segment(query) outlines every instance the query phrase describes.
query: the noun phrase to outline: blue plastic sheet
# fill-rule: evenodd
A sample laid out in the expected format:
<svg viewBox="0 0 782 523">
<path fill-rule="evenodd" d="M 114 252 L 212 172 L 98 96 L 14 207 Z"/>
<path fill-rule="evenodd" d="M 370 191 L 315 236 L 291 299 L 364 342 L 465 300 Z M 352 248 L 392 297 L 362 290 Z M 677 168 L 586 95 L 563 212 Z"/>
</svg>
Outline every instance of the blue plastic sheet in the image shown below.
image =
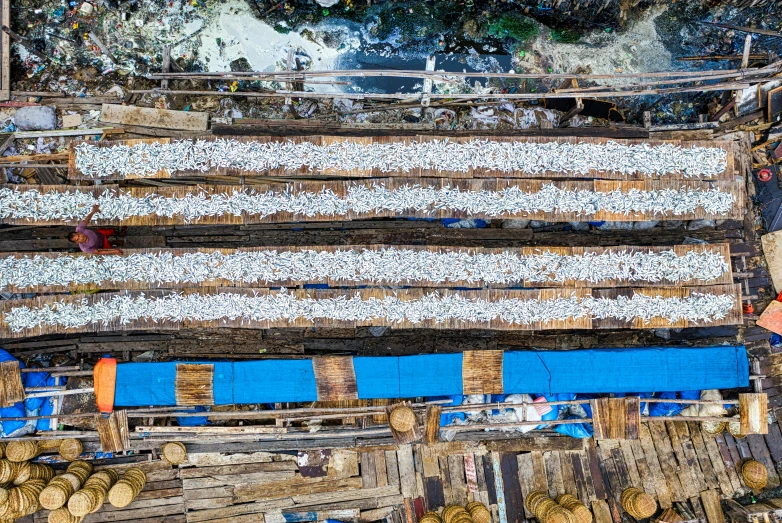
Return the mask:
<svg viewBox="0 0 782 523">
<path fill-rule="evenodd" d="M 748 360 L 743 346 L 720 346 L 705 348 L 669 347 L 665 348 L 601 349 L 564 351 L 514 351 L 505 353 L 503 367 L 504 393 L 509 394 L 537 392 L 548 397 L 575 391 L 586 394 L 605 393 L 638 393 L 650 390 L 667 391 L 739 388 L 747 386 L 749 381 Z M 432 354 L 400 357 L 354 357 L 353 362 L 359 399 L 424 397 L 462 395 L 462 354 Z M 215 363 L 214 391 L 216 404 L 317 401 L 317 391 L 311 359 L 296 360 L 270 360 Z M 161 363 L 130 363 L 118 365 L 115 404 L 119 406 L 175 406 L 174 386 L 176 373 L 176 362 Z"/>
</svg>

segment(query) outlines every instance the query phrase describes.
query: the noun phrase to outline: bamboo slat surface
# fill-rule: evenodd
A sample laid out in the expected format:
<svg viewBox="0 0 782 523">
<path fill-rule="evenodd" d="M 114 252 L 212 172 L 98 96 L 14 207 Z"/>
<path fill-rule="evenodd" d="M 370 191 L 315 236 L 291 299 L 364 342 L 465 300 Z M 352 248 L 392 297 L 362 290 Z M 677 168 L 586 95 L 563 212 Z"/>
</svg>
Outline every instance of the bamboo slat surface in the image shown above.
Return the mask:
<svg viewBox="0 0 782 523">
<path fill-rule="evenodd" d="M 719 255 L 730 266 L 729 243 L 715 244 L 694 244 L 667 246 L 566 247 L 474 248 L 423 246 L 358 245 L 347 247 L 328 246 L 226 249 L 192 248 L 166 249 L 125 249 L 122 255 L 113 255 L 105 259 L 126 258 L 135 254 L 169 254 L 175 258 L 190 254 L 201 253 L 205 254 L 220 253 L 227 256 L 239 253 L 295 253 L 311 251 L 322 253 L 354 250 L 380 252 L 388 249 L 476 255 L 506 255 L 523 257 L 552 253 L 564 256 L 584 256 L 617 253 L 660 253 L 672 251 L 679 257 L 691 253 L 711 253 Z M 285 286 L 290 287 L 306 283 L 327 284 L 332 287 L 351 287 L 369 285 L 385 285 L 390 283 L 369 278 L 346 279 L 329 277 L 322 279 L 311 279 L 303 280 L 281 279 L 249 282 L 225 279 L 206 280 L 198 282 L 176 281 L 164 282 L 147 279 L 129 279 L 122 281 L 103 280 L 88 283 L 28 286 L 11 285 L 0 287 L 0 291 L 45 293 L 52 292 L 85 292 L 99 290 L 138 290 L 155 288 L 168 289 L 199 287 L 203 288 L 230 287 L 260 288 Z M 707 280 L 649 282 L 625 279 L 607 279 L 592 281 L 569 279 L 561 282 L 520 280 L 513 283 L 501 284 L 464 279 L 444 281 L 425 280 L 403 281 L 397 284 L 421 287 L 468 287 L 472 288 L 491 287 L 495 288 L 516 287 L 605 287 L 638 286 L 642 287 L 695 286 L 733 283 L 732 275 L 729 267 L 721 276 Z M 42 252 L 32 253 L 10 252 L 1 257 L 28 260 L 38 258 L 53 260 L 65 257 L 75 260 L 93 255 L 82 253 L 60 253 Z M 587 257 L 583 264 L 590 263 Z M 153 278 L 157 275 L 153 273 L 149 277 Z"/>
<path fill-rule="evenodd" d="M 539 321 L 527 324 L 513 324 L 501 319 L 487 321 L 451 319 L 440 321 L 430 319 L 414 322 L 408 320 L 392 321 L 384 317 L 352 321 L 339 321 L 328 319 L 311 320 L 301 317 L 260 321 L 236 317 L 211 320 L 152 321 L 145 318 L 123 322 L 116 318 L 77 327 L 65 327 L 61 325 L 43 325 L 12 332 L 4 318 L 16 307 L 36 308 L 58 304 L 93 304 L 116 295 L 137 296 L 140 292 L 103 293 L 95 295 L 42 296 L 24 300 L 8 300 L 0 302 L 0 337 L 10 338 L 79 332 L 108 332 L 148 330 L 176 330 L 188 328 L 214 328 L 218 327 L 260 329 L 292 327 L 319 327 L 352 328 L 362 326 L 386 326 L 400 328 L 456 329 L 477 328 L 505 330 L 600 329 L 616 329 L 683 328 L 697 326 L 737 325 L 743 322 L 740 285 L 713 285 L 693 288 L 640 288 L 594 289 L 583 288 L 563 289 L 450 291 L 467 299 L 491 301 L 507 299 L 532 300 L 547 300 L 572 297 L 583 298 L 590 296 L 611 299 L 621 295 L 630 296 L 636 293 L 667 298 L 677 297 L 684 298 L 696 293 L 728 294 L 733 297 L 734 307 L 724 318 L 696 324 L 683 320 L 674 322 L 663 318 L 652 318 L 649 323 L 637 318 L 629 321 L 611 318 L 601 319 L 585 317 L 545 322 Z M 363 300 L 393 296 L 403 301 L 419 299 L 432 292 L 424 289 L 412 288 L 401 290 L 369 289 L 349 290 L 294 290 L 287 293 L 299 299 L 312 298 L 321 300 L 359 297 Z M 235 293 L 251 296 L 266 296 L 280 291 L 260 289 L 233 289 L 211 290 L 191 289 L 184 294 L 208 294 Z M 171 294 L 165 291 L 145 291 L 144 295 L 152 298 Z"/>
<path fill-rule="evenodd" d="M 458 179 L 503 177 L 508 178 L 582 178 L 594 178 L 620 180 L 637 180 L 650 178 L 644 175 L 626 175 L 615 172 L 592 170 L 587 174 L 580 176 L 557 171 L 534 172 L 514 171 L 510 172 L 480 168 L 465 171 L 447 170 L 414 169 L 403 171 L 383 171 L 378 168 L 364 169 L 334 169 L 312 170 L 305 166 L 298 169 L 278 168 L 257 172 L 231 168 L 214 168 L 207 171 L 182 171 L 171 173 L 165 170 L 160 171 L 151 176 L 132 174 L 125 176 L 116 175 L 99 178 L 105 180 L 202 176 L 226 176 L 257 175 L 277 177 L 301 177 L 324 176 L 359 178 L 380 177 L 437 177 Z M 686 148 L 693 147 L 721 148 L 727 151 L 727 166 L 723 173 L 710 179 L 729 179 L 733 176 L 735 160 L 731 141 L 724 140 L 698 141 L 666 140 L 629 140 L 583 137 L 489 137 L 480 139 L 495 142 L 556 143 L 577 144 L 581 143 L 598 144 L 613 142 L 625 145 L 642 145 L 654 146 L 669 144 Z M 414 136 L 346 137 L 318 135 L 302 137 L 298 136 L 282 137 L 262 136 L 229 138 L 237 142 L 276 142 L 309 143 L 326 146 L 333 143 L 346 142 L 363 144 L 420 143 L 447 140 L 453 143 L 467 143 L 475 139 L 470 137 L 451 137 L 420 135 Z M 157 144 L 167 144 L 173 140 L 166 138 L 114 141 L 104 141 L 90 144 L 100 147 L 108 147 L 116 145 L 135 145 L 140 143 Z M 76 169 L 75 150 L 72 146 L 69 159 L 69 178 L 75 180 L 93 180 Z M 681 174 L 672 173 L 661 176 L 667 179 L 678 180 L 687 179 Z M 210 135 L 197 140 L 212 141 L 219 139 Z"/>
<path fill-rule="evenodd" d="M 304 213 L 278 212 L 264 216 L 243 211 L 241 215 L 222 213 L 188 220 L 181 214 L 170 216 L 154 215 L 134 216 L 124 219 L 102 220 L 96 217 L 91 224 L 96 225 L 154 226 L 184 224 L 242 224 L 308 222 L 404 217 L 427 218 L 519 218 L 560 222 L 678 220 L 707 219 L 744 219 L 745 185 L 741 180 L 707 182 L 697 181 L 655 180 L 633 181 L 591 180 L 565 181 L 497 179 L 478 179 L 450 180 L 442 178 L 386 178 L 361 181 L 298 182 L 294 184 L 274 183 L 253 185 L 252 189 L 239 187 L 191 186 L 156 188 L 137 188 L 121 189 L 115 186 L 76 187 L 65 185 L 43 186 L 11 186 L 14 190 L 25 191 L 35 190 L 45 194 L 71 192 L 88 193 L 97 198 L 103 195 L 117 196 L 121 194 L 141 199 L 153 197 L 174 198 L 178 199 L 203 195 L 232 194 L 236 191 L 252 191 L 257 194 L 272 192 L 278 195 L 286 191 L 296 194 L 329 191 L 344 200 L 352 187 L 384 187 L 391 190 L 415 186 L 478 192 L 483 191 L 496 192 L 515 187 L 524 192 L 537 193 L 549 184 L 561 190 L 607 193 L 616 190 L 628 192 L 634 189 L 644 191 L 675 190 L 720 190 L 731 194 L 734 200 L 731 210 L 724 214 L 711 214 L 701 208 L 681 214 L 647 212 L 630 214 L 612 213 L 602 210 L 589 214 L 552 211 L 518 212 L 495 214 L 450 209 L 443 207 L 431 207 L 423 210 L 409 209 L 399 212 L 383 209 L 367 211 L 348 211 L 343 214 L 320 214 L 309 216 Z M 30 219 L 11 215 L 0 220 L 4 224 L 31 225 L 76 225 L 79 220 L 70 218 Z"/>
</svg>

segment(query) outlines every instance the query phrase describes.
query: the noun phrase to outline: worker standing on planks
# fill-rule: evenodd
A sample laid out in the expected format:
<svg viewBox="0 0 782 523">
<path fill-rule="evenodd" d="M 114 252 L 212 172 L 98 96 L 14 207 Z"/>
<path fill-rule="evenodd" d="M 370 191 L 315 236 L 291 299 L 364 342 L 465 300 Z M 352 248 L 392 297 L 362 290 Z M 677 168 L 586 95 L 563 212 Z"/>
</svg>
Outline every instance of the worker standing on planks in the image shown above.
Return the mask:
<svg viewBox="0 0 782 523">
<path fill-rule="evenodd" d="M 96 203 L 88 215 L 78 225 L 75 231 L 69 235 L 69 240 L 78 244 L 80 249 L 85 253 L 106 255 L 113 254 L 122 254 L 122 250 L 118 248 L 113 247 L 108 238 L 117 235 L 116 230 L 109 228 L 98 228 L 94 230 L 88 229 L 87 226 L 95 213 L 100 212 L 100 207 Z M 122 242 L 121 239 L 114 243 Z"/>
</svg>

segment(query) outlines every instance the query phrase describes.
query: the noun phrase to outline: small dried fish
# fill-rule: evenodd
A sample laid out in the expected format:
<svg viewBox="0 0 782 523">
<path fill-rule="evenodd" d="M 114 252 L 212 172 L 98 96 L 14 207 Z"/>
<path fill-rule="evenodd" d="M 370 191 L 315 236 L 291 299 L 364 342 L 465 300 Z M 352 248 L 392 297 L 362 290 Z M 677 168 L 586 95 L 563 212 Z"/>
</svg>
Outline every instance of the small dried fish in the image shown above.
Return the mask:
<svg viewBox="0 0 782 523">
<path fill-rule="evenodd" d="M 97 297 L 92 305 L 85 299 L 68 302 L 64 301 L 39 307 L 19 306 L 4 314 L 3 321 L 15 332 L 48 325 L 69 328 L 77 328 L 92 324 L 126 323 L 138 320 L 158 322 L 205 321 L 240 319 L 244 321 L 369 321 L 391 324 L 406 322 L 414 324 L 432 320 L 435 324 L 457 321 L 467 326 L 500 320 L 515 325 L 527 325 L 581 318 L 612 318 L 625 321 L 648 320 L 659 317 L 673 323 L 683 320 L 695 323 L 706 324 L 725 317 L 735 307 L 735 297 L 729 294 L 696 293 L 684 298 L 669 298 L 637 292 L 631 297 L 603 298 L 570 296 L 551 299 L 499 299 L 491 301 L 466 297 L 459 292 L 428 293 L 417 299 L 404 299 L 390 293 L 383 297 L 363 299 L 359 294 L 334 298 L 300 298 L 283 290 L 266 294 L 248 295 L 221 292 L 184 295 L 173 293 L 157 297 L 147 296 L 142 293 L 127 293 L 106 298 Z"/>
<path fill-rule="evenodd" d="M 152 177 L 159 173 L 206 172 L 215 169 L 236 169 L 249 172 L 262 172 L 277 169 L 293 171 L 304 169 L 317 173 L 329 172 L 368 171 L 411 173 L 422 169 L 439 172 L 468 172 L 477 168 L 500 172 L 519 172 L 534 176 L 552 172 L 565 173 L 575 176 L 594 176 L 594 172 L 655 177 L 678 174 L 688 178 L 713 178 L 723 173 L 728 165 L 726 149 L 714 147 L 687 147 L 671 144 L 650 145 L 645 143 L 628 145 L 610 141 L 604 144 L 556 142 L 540 143 L 514 141 L 472 140 L 464 142 L 453 142 L 446 139 L 420 142 L 414 140 L 383 144 L 345 140 L 319 146 L 311 142 L 295 143 L 290 140 L 264 142 L 217 139 L 212 141 L 198 140 L 183 140 L 102 147 L 84 143 L 76 147 L 75 166 L 85 176 L 96 179 L 114 176 Z"/>
<path fill-rule="evenodd" d="M 497 217 L 528 216 L 537 213 L 574 213 L 588 218 L 599 212 L 608 212 L 640 219 L 669 216 L 685 216 L 701 210 L 711 216 L 723 216 L 731 212 L 734 202 L 733 194 L 718 188 L 690 188 L 651 190 L 632 189 L 625 191 L 618 189 L 608 192 L 562 189 L 553 184 L 546 184 L 538 191 L 526 191 L 516 184 L 498 191 L 483 190 L 477 191 L 463 190 L 456 186 L 439 187 L 412 185 L 390 188 L 374 182 L 352 184 L 343 198 L 328 188 L 315 192 L 298 189 L 294 184 L 282 191 L 258 191 L 251 189 L 234 189 L 229 192 L 210 194 L 204 192 L 187 194 L 183 197 L 167 197 L 151 191 L 142 197 L 135 197 L 126 191 L 106 191 L 97 198 L 88 192 L 72 191 L 42 193 L 36 190 L 0 189 L 0 219 L 27 219 L 38 222 L 58 220 L 77 221 L 87 215 L 93 205 L 100 204 L 99 219 L 120 220 L 145 216 L 176 217 L 188 222 L 211 216 L 240 216 L 244 213 L 261 218 L 287 213 L 301 219 L 319 216 L 339 217 L 365 213 L 390 213 L 401 216 L 417 213 L 430 214 L 441 210 L 473 216 Z"/>
<path fill-rule="evenodd" d="M 37 255 L 0 257 L 0 290 L 12 289 L 23 290 L 36 287 L 135 282 L 156 286 L 224 280 L 236 284 L 303 282 L 326 282 L 423 285 L 467 282 L 473 285 L 577 282 L 598 284 L 614 281 L 661 283 L 696 283 L 717 279 L 731 269 L 727 260 L 717 252 L 688 252 L 680 256 L 675 251 L 647 252 L 641 250 L 609 250 L 601 254 L 563 255 L 543 249 L 533 255 L 523 255 L 518 252 L 480 253 L 467 249 L 416 250 L 391 247 L 377 250 L 353 248 L 330 250 L 309 249 L 305 250 L 265 249 L 224 254 L 219 251 L 176 254 L 169 252 L 135 253 L 127 255 L 87 256 L 60 254 L 53 258 Z"/>
</svg>

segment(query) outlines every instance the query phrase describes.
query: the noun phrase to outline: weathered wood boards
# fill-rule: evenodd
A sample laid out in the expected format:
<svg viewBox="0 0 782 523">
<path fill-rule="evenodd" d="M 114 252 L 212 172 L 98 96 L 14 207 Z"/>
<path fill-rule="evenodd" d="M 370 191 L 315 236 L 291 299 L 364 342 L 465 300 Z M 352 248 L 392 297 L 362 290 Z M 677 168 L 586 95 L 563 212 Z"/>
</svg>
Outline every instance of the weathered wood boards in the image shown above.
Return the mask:
<svg viewBox="0 0 782 523">
<path fill-rule="evenodd" d="M 21 379 L 20 369 L 18 360 L 13 360 L 0 363 L 0 406 L 4 407 L 8 407 L 25 399 L 25 394 L 23 385 Z"/>
<path fill-rule="evenodd" d="M 289 177 L 329 176 L 362 178 L 375 177 L 438 177 L 458 179 L 502 177 L 551 179 L 556 178 L 593 178 L 627 180 L 637 180 L 645 177 L 639 174 L 625 175 L 617 171 L 591 169 L 583 175 L 570 174 L 561 170 L 546 170 L 531 172 L 520 170 L 507 171 L 498 169 L 474 167 L 467 170 L 447 169 L 440 170 L 412 167 L 404 169 L 374 168 L 361 169 L 343 168 L 313 169 L 306 165 L 295 169 L 281 167 L 257 172 L 250 172 L 232 168 L 211 168 L 205 172 L 199 171 L 180 171 L 172 173 L 166 170 L 155 173 L 154 177 L 161 178 L 184 176 L 212 176 L 251 175 Z M 723 149 L 727 153 L 725 171 L 710 179 L 726 179 L 733 176 L 735 161 L 732 141 L 684 141 L 629 140 L 577 137 L 562 137 L 554 139 L 541 137 L 491 137 L 488 141 L 503 143 L 564 144 L 571 146 L 582 144 L 602 145 L 610 142 L 625 145 L 642 145 L 653 147 L 668 144 L 685 148 L 700 147 Z M 427 143 L 446 140 L 454 144 L 467 144 L 475 140 L 469 137 L 444 137 L 421 135 L 412 137 L 339 137 L 335 136 L 277 137 L 262 136 L 256 137 L 232 137 L 233 141 L 240 143 L 270 143 L 277 142 L 293 144 L 310 143 L 317 147 L 346 142 L 360 146 L 371 146 L 375 144 L 394 144 Z M 181 117 L 192 114 L 176 111 L 167 111 L 160 117 L 158 112 L 140 115 L 146 123 L 140 123 L 132 109 L 141 109 L 111 105 L 123 113 L 103 120 L 113 123 L 130 124 L 198 131 L 200 126 L 204 124 L 202 119 Z M 169 138 L 103 142 L 94 145 L 101 147 L 110 147 L 114 145 L 159 144 L 172 143 Z M 91 179 L 76 168 L 75 159 L 76 152 L 72 149 L 70 162 L 69 177 L 73 179 Z M 659 177 L 677 180 L 686 179 L 682 173 L 671 172 Z M 141 173 L 130 173 L 123 178 L 128 179 L 149 177 Z M 207 136 L 199 140 L 209 142 L 219 139 Z M 119 179 L 120 175 L 112 175 L 101 179 Z M 178 113 L 171 118 L 167 113 Z M 160 111 L 152 108 L 144 111 Z"/>
<path fill-rule="evenodd" d="M 617 246 L 613 247 L 531 247 L 495 249 L 423 246 L 356 245 L 349 247 L 332 247 L 324 246 L 232 249 L 125 249 L 122 255 L 95 257 L 83 253 L 13 252 L 0 256 L 0 264 L 8 269 L 0 280 L 0 290 L 19 293 L 106 290 L 138 290 L 154 288 L 231 287 L 260 287 L 295 286 L 303 283 L 325 283 L 332 287 L 347 286 L 399 284 L 427 287 L 549 287 L 696 286 L 732 283 L 729 245 L 724 243 L 679 245 L 664 247 Z M 306 261 L 324 256 L 333 261 L 343 254 L 349 262 L 333 263 L 337 268 L 332 273 L 325 270 L 326 265 L 308 270 L 298 278 L 290 278 L 289 257 Z M 387 260 L 401 264 L 406 260 L 420 261 L 419 255 L 442 261 L 445 271 L 420 271 L 414 280 L 408 279 L 409 265 L 396 272 L 388 270 Z M 691 279 L 683 279 L 678 264 L 705 262 L 715 258 L 725 264 L 721 273 L 713 272 L 711 263 L 701 272 L 693 267 Z M 616 268 L 614 278 L 590 264 L 597 257 L 604 258 Z M 188 260 L 196 260 L 199 275 L 187 273 Z M 649 270 L 658 255 L 660 279 L 653 280 L 656 270 Z M 670 253 L 678 260 L 692 256 L 692 261 L 662 261 Z M 69 281 L 68 267 L 78 267 Z M 362 256 L 360 263 L 350 257 L 354 254 Z M 561 279 L 557 273 L 568 272 L 568 277 Z M 242 278 L 229 277 L 238 272 Z M 349 272 L 347 277 L 335 272 Z M 389 282 L 388 276 L 399 279 Z M 665 267 L 672 268 L 666 275 Z M 643 258 L 636 263 L 634 257 Z"/>
<path fill-rule="evenodd" d="M 637 439 L 641 419 L 639 397 L 630 397 L 628 398 L 598 398 L 590 401 L 592 413 L 592 424 L 594 431 L 595 440 L 612 439 Z"/>
<path fill-rule="evenodd" d="M 396 290 L 363 289 L 352 291 L 328 290 L 291 290 L 283 297 L 279 291 L 265 290 L 222 289 L 218 291 L 197 290 L 186 293 L 184 297 L 163 291 L 112 293 L 84 296 L 42 296 L 27 300 L 5 300 L 0 305 L 0 334 L 7 338 L 69 332 L 99 332 L 132 330 L 227 327 L 240 328 L 305 327 L 314 326 L 353 327 L 363 325 L 385 325 L 403 328 L 483 328 L 507 330 L 634 328 L 638 329 L 672 327 L 731 325 L 743 323 L 740 285 L 717 285 L 708 287 L 686 288 L 586 289 L 452 291 L 453 298 L 439 292 L 436 296 L 422 289 Z M 104 307 L 113 299 L 132 298 L 146 310 L 160 299 L 183 305 L 188 296 L 198 296 L 199 307 L 227 300 L 226 294 L 235 294 L 238 300 L 247 300 L 247 312 L 239 316 L 233 307 L 230 315 L 214 312 L 202 319 L 192 317 L 154 318 L 142 312 L 139 317 L 108 317 L 103 312 L 100 319 L 75 326 L 68 326 L 55 320 L 57 313 L 43 312 L 69 305 L 84 309 L 86 315 L 94 307 Z M 692 322 L 684 316 L 674 320 L 668 317 L 652 316 L 646 320 L 641 317 L 596 317 L 589 311 L 611 300 L 624 300 L 635 295 L 640 302 L 646 303 L 649 298 L 683 300 L 674 302 L 681 304 L 690 297 L 709 296 L 732 303 L 723 316 Z M 506 313 L 511 313 L 527 301 L 574 300 L 584 309 L 580 316 L 567 315 L 561 319 L 546 321 L 534 318 L 525 323 L 512 323 L 499 313 L 491 319 L 460 317 L 448 306 L 449 313 L 440 318 L 429 312 L 420 317 L 413 314 L 419 303 L 432 303 L 426 307 L 445 307 L 452 298 L 466 306 L 484 308 L 483 303 L 494 303 Z M 378 311 L 359 319 L 345 320 L 328 317 L 332 307 L 322 308 L 332 300 L 357 300 L 374 303 Z M 270 305 L 282 299 L 300 313 L 264 313 L 268 319 L 254 319 L 253 307 L 263 299 Z M 39 310 L 43 315 L 30 322 L 25 320 L 24 327 L 13 329 L 9 324 L 18 313 L 22 317 Z M 317 307 L 318 317 L 309 317 L 311 307 Z M 72 308 L 63 308 L 64 313 L 70 315 Z"/>
<path fill-rule="evenodd" d="M 739 409 L 740 425 L 742 434 L 768 434 L 769 430 L 768 415 L 768 398 L 766 393 L 739 393 Z"/>
<path fill-rule="evenodd" d="M 157 128 L 171 129 L 187 131 L 206 131 L 208 127 L 209 113 L 190 111 L 182 111 L 121 105 L 117 104 L 103 104 L 99 121 L 124 125 L 134 125 Z"/>
<path fill-rule="evenodd" d="M 195 406 L 214 405 L 214 365 L 210 364 L 176 364 L 175 390 L 176 404 L 182 406 Z"/>
</svg>

